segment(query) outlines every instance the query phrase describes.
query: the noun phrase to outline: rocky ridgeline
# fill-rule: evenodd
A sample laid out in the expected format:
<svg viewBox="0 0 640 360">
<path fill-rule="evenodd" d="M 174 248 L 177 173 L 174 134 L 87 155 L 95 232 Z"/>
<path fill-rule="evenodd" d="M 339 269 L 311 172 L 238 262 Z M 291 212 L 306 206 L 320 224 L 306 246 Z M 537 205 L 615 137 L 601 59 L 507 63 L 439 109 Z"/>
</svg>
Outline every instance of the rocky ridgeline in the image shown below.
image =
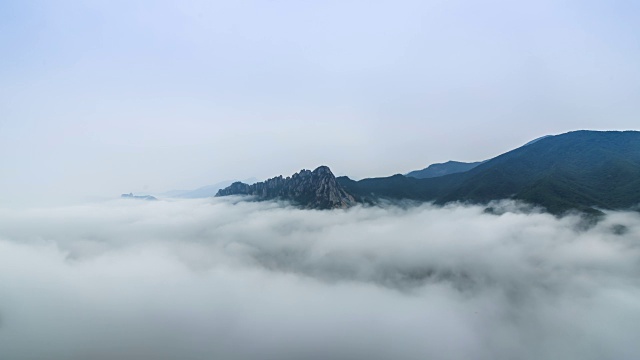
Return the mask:
<svg viewBox="0 0 640 360">
<path fill-rule="evenodd" d="M 243 195 L 252 195 L 261 200 L 280 199 L 288 200 L 308 209 L 327 209 L 346 208 L 356 204 L 354 197 L 345 191 L 343 187 L 337 183 L 335 176 L 327 166 L 321 166 L 312 171 L 304 169 L 290 177 L 284 178 L 280 176 L 250 185 L 240 182 L 236 182 L 224 189 L 219 190 L 216 196 Z"/>
</svg>

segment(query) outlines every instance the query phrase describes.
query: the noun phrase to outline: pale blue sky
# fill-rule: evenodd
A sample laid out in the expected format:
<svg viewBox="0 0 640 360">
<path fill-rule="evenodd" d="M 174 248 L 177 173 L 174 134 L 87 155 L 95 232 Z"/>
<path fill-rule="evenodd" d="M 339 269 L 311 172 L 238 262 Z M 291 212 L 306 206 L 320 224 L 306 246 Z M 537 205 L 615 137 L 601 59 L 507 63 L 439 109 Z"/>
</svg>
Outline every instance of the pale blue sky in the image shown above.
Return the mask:
<svg viewBox="0 0 640 360">
<path fill-rule="evenodd" d="M 153 192 L 177 188 L 191 188 L 233 178 L 265 178 L 326 164 L 337 174 L 356 178 L 391 175 L 451 159 L 463 161 L 483 160 L 520 145 L 536 137 L 579 129 L 638 129 L 640 109 L 640 5 L 633 1 L 98 1 L 0 1 L 0 204 L 45 203 L 86 199 L 95 196 L 116 196 L 124 192 Z"/>
</svg>

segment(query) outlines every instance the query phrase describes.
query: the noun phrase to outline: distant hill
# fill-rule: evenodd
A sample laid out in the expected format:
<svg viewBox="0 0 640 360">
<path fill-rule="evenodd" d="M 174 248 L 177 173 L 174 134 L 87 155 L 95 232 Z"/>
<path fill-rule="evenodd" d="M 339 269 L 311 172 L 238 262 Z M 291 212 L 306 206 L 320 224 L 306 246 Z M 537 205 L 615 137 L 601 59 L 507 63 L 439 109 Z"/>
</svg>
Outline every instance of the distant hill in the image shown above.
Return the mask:
<svg viewBox="0 0 640 360">
<path fill-rule="evenodd" d="M 477 162 L 469 163 L 453 161 L 449 161 L 444 163 L 439 163 L 433 164 L 423 169 L 409 172 L 406 176 L 415 178 L 420 179 L 437 177 L 451 174 L 456 173 L 465 172 L 472 169 L 483 162 Z"/>
<path fill-rule="evenodd" d="M 238 180 L 229 180 L 210 185 L 204 186 L 196 189 L 190 190 L 174 190 L 168 191 L 157 195 L 162 197 L 179 198 L 187 198 L 191 199 L 213 197 L 219 190 L 227 187 Z M 257 179 L 253 178 L 242 180 L 242 182 L 251 184 L 257 182 Z"/>
<path fill-rule="evenodd" d="M 133 193 L 129 193 L 127 194 L 123 194 L 122 193 L 121 198 L 126 199 L 145 200 L 150 201 L 155 201 L 158 199 L 153 196 L 149 195 L 133 195 Z"/>
<path fill-rule="evenodd" d="M 257 195 L 261 199 L 281 198 L 293 200 L 304 207 L 322 208 L 345 207 L 357 202 L 364 203 L 374 203 L 382 199 L 406 199 L 444 204 L 449 202 L 486 203 L 493 200 L 508 199 L 521 200 L 544 208 L 555 215 L 572 210 L 598 214 L 600 209 L 624 209 L 637 208 L 640 203 L 640 132 L 634 131 L 618 132 L 576 131 L 559 135 L 539 138 L 523 146 L 476 165 L 467 170 L 434 177 L 418 178 L 398 174 L 390 177 L 372 178 L 355 181 L 345 177 L 335 178 L 335 185 L 331 182 L 331 189 L 337 191 L 340 199 L 348 199 L 337 206 L 316 206 L 326 198 L 326 188 L 321 187 L 322 181 L 291 182 L 280 177 L 261 183 L 252 186 L 235 184 L 219 192 L 218 196 L 233 194 L 246 194 Z M 329 168 L 323 167 L 322 173 L 330 173 Z M 306 170 L 304 177 L 312 175 Z"/>
</svg>

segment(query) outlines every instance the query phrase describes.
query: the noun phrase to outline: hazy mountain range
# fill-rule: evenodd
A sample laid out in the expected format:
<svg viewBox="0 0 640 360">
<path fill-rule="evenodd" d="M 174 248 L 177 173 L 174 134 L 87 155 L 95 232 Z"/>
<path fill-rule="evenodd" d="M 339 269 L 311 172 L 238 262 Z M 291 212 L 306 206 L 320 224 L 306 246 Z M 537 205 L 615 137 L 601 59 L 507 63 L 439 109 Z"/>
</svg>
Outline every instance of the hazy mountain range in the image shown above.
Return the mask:
<svg viewBox="0 0 640 360">
<path fill-rule="evenodd" d="M 127 194 L 123 194 L 122 193 L 121 198 L 126 199 L 145 200 L 152 201 L 156 201 L 157 199 L 156 197 L 149 195 L 134 195 L 133 193 L 129 193 Z"/>
<path fill-rule="evenodd" d="M 355 203 L 375 203 L 383 199 L 426 201 L 442 204 L 451 202 L 486 203 L 493 200 L 508 199 L 519 200 L 542 207 L 553 214 L 560 214 L 570 210 L 576 210 L 589 213 L 599 213 L 601 209 L 628 209 L 637 206 L 640 201 L 640 131 L 587 131 L 583 130 L 535 139 L 525 145 L 483 162 L 473 163 L 450 162 L 432 165 L 422 170 L 412 172 L 406 175 L 397 174 L 389 177 L 371 178 L 355 181 L 345 176 L 336 178 L 326 166 L 311 172 L 306 170 L 291 177 L 284 178 L 280 177 L 252 185 L 237 182 L 218 192 L 216 196 L 237 195 L 252 195 L 260 199 L 273 199 L 278 198 L 291 201 L 303 207 L 322 209 L 347 207 Z"/>
<path fill-rule="evenodd" d="M 218 191 L 229 186 L 238 180 L 227 180 L 221 182 L 210 185 L 203 186 L 196 189 L 186 190 L 172 190 L 161 193 L 156 195 L 161 197 L 178 198 L 190 198 L 190 199 L 211 197 L 215 196 Z M 249 178 L 241 181 L 241 182 L 246 183 L 253 183 L 257 182 L 257 178 Z"/>
</svg>

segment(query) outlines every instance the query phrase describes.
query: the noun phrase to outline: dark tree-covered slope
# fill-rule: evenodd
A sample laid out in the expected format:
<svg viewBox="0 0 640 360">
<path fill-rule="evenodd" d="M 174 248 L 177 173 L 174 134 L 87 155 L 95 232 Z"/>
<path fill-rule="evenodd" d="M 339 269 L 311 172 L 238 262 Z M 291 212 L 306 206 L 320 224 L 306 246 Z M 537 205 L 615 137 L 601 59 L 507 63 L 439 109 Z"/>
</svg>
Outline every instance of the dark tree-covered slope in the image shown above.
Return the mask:
<svg viewBox="0 0 640 360">
<path fill-rule="evenodd" d="M 480 203 L 501 199 L 518 199 L 542 206 L 551 212 L 558 213 L 573 209 L 592 212 L 593 208 L 620 209 L 632 207 L 640 203 L 640 132 L 633 131 L 617 132 L 578 131 L 544 138 L 506 153 L 485 162 L 468 171 L 434 178 L 420 179 L 407 178 L 400 175 L 384 178 L 365 179 L 357 182 L 344 177 L 337 180 L 358 199 L 374 199 L 378 198 L 409 199 L 442 203 L 457 201 Z"/>
</svg>

